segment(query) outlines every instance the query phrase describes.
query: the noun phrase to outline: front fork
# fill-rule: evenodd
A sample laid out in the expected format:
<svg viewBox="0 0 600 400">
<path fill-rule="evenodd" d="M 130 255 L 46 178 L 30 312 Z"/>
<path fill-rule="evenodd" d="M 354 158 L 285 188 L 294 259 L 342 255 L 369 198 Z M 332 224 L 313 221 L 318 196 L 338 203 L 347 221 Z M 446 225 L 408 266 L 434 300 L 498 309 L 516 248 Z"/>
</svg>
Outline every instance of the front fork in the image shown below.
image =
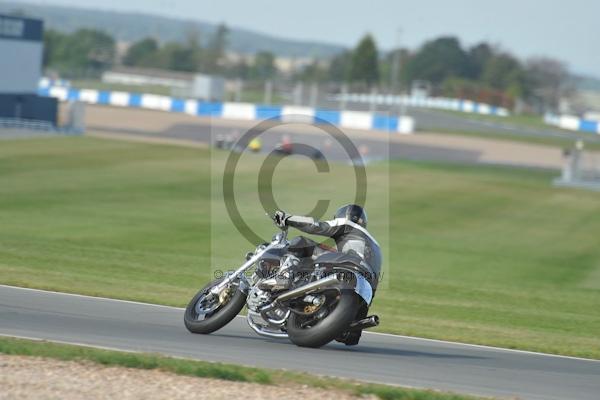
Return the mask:
<svg viewBox="0 0 600 400">
<path fill-rule="evenodd" d="M 227 275 L 225 279 L 210 289 L 210 293 L 217 296 L 229 285 L 235 280 L 239 278 L 242 283 L 243 281 L 246 291 L 249 286 L 249 284 L 244 274 L 244 272 L 250 268 L 264 253 L 280 243 L 285 243 L 287 239 L 287 227 L 285 227 L 279 234 L 275 236 L 272 242 L 261 250 L 257 252 L 240 267 L 232 273 Z"/>
<path fill-rule="evenodd" d="M 247 291 L 249 287 L 249 283 L 244 273 L 264 254 L 264 253 L 274 246 L 270 244 L 260 251 L 257 252 L 241 266 L 238 269 L 231 273 L 228 273 L 224 279 L 216 285 L 211 288 L 210 292 L 213 296 L 217 296 L 227 287 L 234 281 L 239 278 L 240 282 L 240 286 L 242 290 Z"/>
</svg>

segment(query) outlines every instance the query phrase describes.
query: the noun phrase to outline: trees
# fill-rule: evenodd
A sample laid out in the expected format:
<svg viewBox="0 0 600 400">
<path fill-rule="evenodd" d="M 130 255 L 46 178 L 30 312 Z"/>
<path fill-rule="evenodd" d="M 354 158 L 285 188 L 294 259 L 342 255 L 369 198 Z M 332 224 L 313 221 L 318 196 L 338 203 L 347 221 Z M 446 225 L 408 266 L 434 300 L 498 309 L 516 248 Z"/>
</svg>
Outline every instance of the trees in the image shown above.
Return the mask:
<svg viewBox="0 0 600 400">
<path fill-rule="evenodd" d="M 256 54 L 253 64 L 250 71 L 250 75 L 253 79 L 262 80 L 273 78 L 277 70 L 275 66 L 275 57 L 273 53 L 266 51 L 261 51 Z"/>
<path fill-rule="evenodd" d="M 53 30 L 48 29 L 44 33 L 43 67 L 56 67 L 61 61 L 61 57 L 65 50 L 66 42 L 66 35 L 60 32 Z"/>
<path fill-rule="evenodd" d="M 224 71 L 227 77 L 245 79 L 249 79 L 251 72 L 251 67 L 244 58 L 242 59 L 232 65 Z"/>
<path fill-rule="evenodd" d="M 345 82 L 357 84 L 351 90 L 364 90 L 379 84 L 392 86 L 400 80 L 406 89 L 413 80 L 425 80 L 431 83 L 435 94 L 465 98 L 509 107 L 518 97 L 539 111 L 557 110 L 560 98 L 569 93 L 569 72 L 563 62 L 547 58 L 533 58 L 524 63 L 510 53 L 484 42 L 465 49 L 456 37 L 447 36 L 428 41 L 414 52 L 403 49 L 395 49 L 380 57 L 375 41 L 369 33 L 359 40 L 354 49 L 337 54 L 329 63 L 316 59 L 294 75 L 291 80 L 321 82 L 326 81 L 340 83 Z M 240 55 L 225 62 L 230 30 L 225 24 L 219 24 L 204 47 L 194 24 L 190 24 L 185 42 L 160 43 L 150 36 L 132 44 L 122 60 L 125 65 L 190 72 L 200 72 L 223 75 L 227 77 L 263 81 L 277 77 L 276 59 L 273 53 L 264 50 L 252 56 Z M 94 30 L 82 29 L 71 34 L 50 30 L 45 31 L 43 64 L 68 78 L 95 77 L 114 63 L 115 41 L 109 34 Z M 402 65 L 397 69 L 399 58 Z"/>
<path fill-rule="evenodd" d="M 212 74 L 223 73 L 221 64 L 227 48 L 229 30 L 225 24 L 220 24 L 206 47 L 202 46 L 199 32 L 194 25 L 190 25 L 187 31 L 187 37 L 185 43 L 169 42 L 161 46 L 152 38 L 145 38 L 133 44 L 128 50 L 123 60 L 123 64 L 128 66 L 149 67 L 189 72 L 194 72 L 198 71 Z"/>
<path fill-rule="evenodd" d="M 451 37 L 443 37 L 427 42 L 412 55 L 407 55 L 408 60 L 402 71 L 403 81 L 407 83 L 418 79 L 429 81 L 438 92 L 444 95 L 454 97 L 464 97 L 476 100 L 508 104 L 518 98 L 530 100 L 533 93 L 541 93 L 534 88 L 540 87 L 542 81 L 552 81 L 551 76 L 556 81 L 560 75 L 560 68 L 546 64 L 544 69 L 538 62 L 535 66 L 544 70 L 547 75 L 537 69 L 527 72 L 533 65 L 526 67 L 515 57 L 507 52 L 483 42 L 463 50 L 458 39 Z M 556 83 L 553 88 L 546 87 L 546 94 L 556 91 Z"/>
<path fill-rule="evenodd" d="M 442 37 L 425 43 L 414 55 L 407 63 L 405 70 L 406 77 L 411 81 L 417 79 L 426 80 L 435 85 L 441 85 L 446 78 L 453 77 L 464 77 L 468 76 L 469 68 L 468 58 L 466 52 L 461 48 L 460 43 L 456 37 Z"/>
<path fill-rule="evenodd" d="M 398 84 L 401 83 L 403 86 L 407 84 L 406 77 L 406 73 L 404 70 L 408 61 L 411 57 L 409 50 L 404 48 L 397 48 L 388 52 L 380 62 L 380 72 L 382 84 L 389 85 L 392 90 L 399 90 Z"/>
<path fill-rule="evenodd" d="M 303 67 L 299 72 L 295 74 L 295 78 L 302 81 L 315 82 L 322 82 L 327 80 L 328 74 L 328 70 L 320 64 L 317 59 L 313 59 L 311 63 Z"/>
<path fill-rule="evenodd" d="M 350 65 L 352 57 L 352 53 L 348 50 L 337 55 L 331 59 L 328 70 L 327 76 L 330 81 L 337 82 L 344 82 L 349 79 L 349 75 Z"/>
<path fill-rule="evenodd" d="M 481 78 L 481 82 L 491 88 L 503 91 L 513 99 L 522 98 L 528 94 L 528 88 L 526 85 L 525 72 L 519 60 L 508 53 L 502 52 L 498 52 L 490 57 L 486 63 Z"/>
<path fill-rule="evenodd" d="M 552 111 L 556 112 L 558 110 L 560 99 L 574 89 L 569 84 L 569 75 L 567 67 L 563 62 L 547 57 L 537 57 L 528 60 L 526 64 L 526 80 L 531 89 L 530 97 L 532 102 L 539 112 Z"/>
<path fill-rule="evenodd" d="M 145 38 L 135 43 L 129 47 L 123 59 L 123 64 L 129 66 L 141 66 L 148 67 L 155 66 L 156 61 L 155 60 L 159 47 L 157 41 L 153 38 Z"/>
<path fill-rule="evenodd" d="M 123 65 L 132 66 L 147 68 L 153 68 L 168 69 L 177 71 L 194 72 L 198 70 L 200 62 L 202 49 L 200 43 L 198 32 L 193 28 L 188 31 L 187 39 L 185 43 L 170 42 L 160 46 L 154 38 L 146 38 L 139 41 L 130 46 L 123 59 Z"/>
<path fill-rule="evenodd" d="M 169 42 L 163 46 L 160 50 L 159 58 L 160 62 L 159 66 L 165 69 L 186 72 L 194 72 L 198 70 L 198 64 L 195 51 L 190 47 L 174 42 Z"/>
<path fill-rule="evenodd" d="M 371 86 L 379 81 L 379 60 L 377 48 L 373 38 L 370 34 L 366 34 L 360 41 L 352 54 L 351 59 L 348 76 L 349 80 L 353 82 L 362 83 Z"/>
<path fill-rule="evenodd" d="M 228 44 L 229 36 L 229 28 L 223 23 L 219 24 L 207 46 L 203 51 L 201 59 L 201 71 L 208 73 L 215 73 L 219 72 L 220 65 L 225 55 Z"/>
<path fill-rule="evenodd" d="M 469 48 L 467 56 L 468 58 L 468 75 L 470 79 L 476 80 L 480 79 L 483 73 L 485 67 L 490 58 L 492 57 L 494 52 L 492 48 L 489 44 L 483 42 Z"/>
<path fill-rule="evenodd" d="M 54 69 L 63 74 L 74 76 L 96 75 L 109 68 L 113 64 L 115 55 L 115 41 L 111 36 L 101 31 L 90 29 L 81 29 L 71 34 L 65 34 L 50 30 L 46 31 L 44 37 L 44 44 L 45 48 L 44 61 L 46 67 Z"/>
<path fill-rule="evenodd" d="M 80 29 L 70 36 L 70 42 L 69 53 L 79 66 L 83 67 L 88 67 L 94 70 L 101 71 L 110 67 L 114 61 L 115 53 L 115 42 L 112 36 L 100 31 L 91 29 Z"/>
</svg>

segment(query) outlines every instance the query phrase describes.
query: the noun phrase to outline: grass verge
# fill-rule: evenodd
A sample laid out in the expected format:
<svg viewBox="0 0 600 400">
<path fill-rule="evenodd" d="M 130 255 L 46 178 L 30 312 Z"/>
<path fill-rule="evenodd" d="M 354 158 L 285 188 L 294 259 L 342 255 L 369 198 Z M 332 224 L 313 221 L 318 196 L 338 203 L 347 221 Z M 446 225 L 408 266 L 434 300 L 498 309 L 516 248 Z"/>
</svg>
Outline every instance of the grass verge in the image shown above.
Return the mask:
<svg viewBox="0 0 600 400">
<path fill-rule="evenodd" d="M 371 311 L 381 317 L 379 331 L 408 335 L 600 359 L 600 245 L 600 193 L 551 187 L 552 172 L 512 168 L 405 162 L 369 166 L 369 228 L 382 244 L 384 259 L 388 261 L 385 284 L 379 288 Z M 0 283 L 185 307 L 192 295 L 211 278 L 215 267 L 240 265 L 243 255 L 254 248 L 235 230 L 226 215 L 213 212 L 212 181 L 218 178 L 227 153 L 208 150 L 105 140 L 82 137 L 3 141 L 0 146 Z M 331 164 L 331 175 L 319 173 L 308 160 L 287 159 L 278 166 L 274 179 L 277 202 L 290 213 L 308 213 L 307 205 L 331 195 L 331 208 L 348 202 L 344 188 L 353 188 L 352 175 L 342 166 Z M 249 225 L 268 238 L 274 231 L 257 199 L 256 173 L 263 158 L 246 154 L 236 177 L 240 208 Z M 389 187 L 389 201 L 384 202 Z"/>
<path fill-rule="evenodd" d="M 468 113 L 451 110 L 439 110 L 439 111 L 447 114 L 470 119 L 475 120 L 495 123 L 508 124 L 519 126 L 544 129 L 559 129 L 546 124 L 542 116 L 533 114 L 511 114 L 507 116 L 501 116 L 484 114 L 474 113 Z"/>
<path fill-rule="evenodd" d="M 317 388 L 348 392 L 357 395 L 374 395 L 385 400 L 463 400 L 476 399 L 475 397 L 425 390 L 409 389 L 377 384 L 367 384 L 339 379 L 285 371 L 246 367 L 231 364 L 215 363 L 168 357 L 152 354 L 122 352 L 81 346 L 59 344 L 45 341 L 37 341 L 4 337 L 0 337 L 0 354 L 33 356 L 56 359 L 67 361 L 89 361 L 107 366 L 116 366 L 141 369 L 156 369 L 182 375 L 242 382 L 247 382 L 268 385 L 302 384 Z"/>
</svg>

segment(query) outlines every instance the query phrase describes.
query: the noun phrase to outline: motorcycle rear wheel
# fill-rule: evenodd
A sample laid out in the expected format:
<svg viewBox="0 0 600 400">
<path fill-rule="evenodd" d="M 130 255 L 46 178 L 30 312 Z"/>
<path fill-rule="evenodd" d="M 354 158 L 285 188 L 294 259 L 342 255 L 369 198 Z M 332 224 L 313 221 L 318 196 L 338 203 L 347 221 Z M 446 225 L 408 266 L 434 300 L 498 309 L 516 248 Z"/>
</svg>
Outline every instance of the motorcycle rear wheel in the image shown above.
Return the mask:
<svg viewBox="0 0 600 400">
<path fill-rule="evenodd" d="M 360 307 L 361 298 L 351 289 L 341 289 L 339 295 L 337 302 L 334 307 L 324 318 L 309 326 L 306 326 L 308 317 L 292 312 L 287 322 L 287 332 L 290 340 L 295 344 L 302 347 L 318 348 L 334 340 L 347 330 L 350 325 L 354 320 Z"/>
<path fill-rule="evenodd" d="M 211 282 L 201 289 L 198 292 L 189 303 L 185 310 L 184 317 L 184 322 L 186 327 L 190 332 L 198 334 L 209 334 L 225 326 L 241 311 L 245 304 L 246 296 L 240 289 L 238 285 L 230 285 L 230 292 L 226 294 L 226 299 L 222 302 L 217 298 L 212 298 L 208 295 L 211 288 L 218 284 L 223 279 L 218 279 Z"/>
</svg>

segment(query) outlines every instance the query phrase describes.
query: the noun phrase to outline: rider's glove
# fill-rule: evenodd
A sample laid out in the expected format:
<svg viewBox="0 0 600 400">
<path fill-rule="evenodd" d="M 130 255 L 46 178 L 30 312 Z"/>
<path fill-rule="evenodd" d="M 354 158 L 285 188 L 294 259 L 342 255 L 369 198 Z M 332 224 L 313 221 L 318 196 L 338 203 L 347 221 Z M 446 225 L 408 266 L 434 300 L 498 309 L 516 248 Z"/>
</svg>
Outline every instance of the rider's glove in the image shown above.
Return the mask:
<svg viewBox="0 0 600 400">
<path fill-rule="evenodd" d="M 274 221 L 277 226 L 283 229 L 286 225 L 287 220 L 291 215 L 288 214 L 283 211 L 276 211 L 274 217 Z"/>
</svg>

